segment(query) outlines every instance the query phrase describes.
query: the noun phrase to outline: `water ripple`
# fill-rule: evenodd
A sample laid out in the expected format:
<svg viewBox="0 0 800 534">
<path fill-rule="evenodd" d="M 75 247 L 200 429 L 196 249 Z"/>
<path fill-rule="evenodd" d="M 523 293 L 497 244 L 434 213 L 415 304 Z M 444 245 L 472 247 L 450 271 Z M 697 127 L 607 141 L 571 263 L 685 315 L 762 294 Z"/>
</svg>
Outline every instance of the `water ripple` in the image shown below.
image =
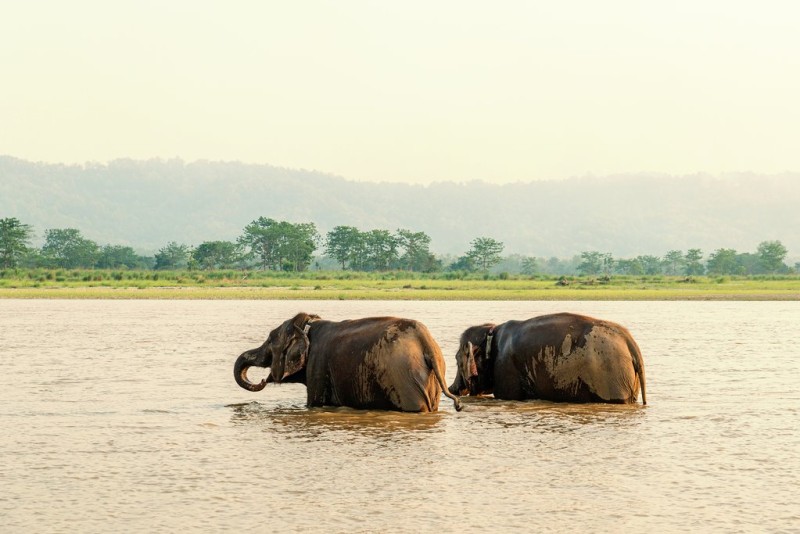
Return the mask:
<svg viewBox="0 0 800 534">
<path fill-rule="evenodd" d="M 0 432 L 0 511 L 4 531 L 92 532 L 125 531 L 234 531 L 344 532 L 577 531 L 800 531 L 800 518 L 792 489 L 800 486 L 800 436 L 796 430 L 800 404 L 800 363 L 791 333 L 800 322 L 800 303 L 382 302 L 24 301 L 0 300 L 4 365 Z M 469 325 L 558 311 L 573 311 L 612 319 L 629 327 L 643 351 L 647 368 L 649 405 L 585 405 L 469 399 L 459 414 L 445 401 L 436 414 L 408 414 L 333 408 L 305 408 L 305 388 L 287 383 L 256 394 L 239 389 L 231 378 L 232 361 L 241 351 L 261 343 L 267 330 L 302 309 L 333 319 L 389 314 L 414 317 L 426 323 L 446 354 L 448 382 L 454 375 L 453 357 L 460 332 Z"/>
</svg>

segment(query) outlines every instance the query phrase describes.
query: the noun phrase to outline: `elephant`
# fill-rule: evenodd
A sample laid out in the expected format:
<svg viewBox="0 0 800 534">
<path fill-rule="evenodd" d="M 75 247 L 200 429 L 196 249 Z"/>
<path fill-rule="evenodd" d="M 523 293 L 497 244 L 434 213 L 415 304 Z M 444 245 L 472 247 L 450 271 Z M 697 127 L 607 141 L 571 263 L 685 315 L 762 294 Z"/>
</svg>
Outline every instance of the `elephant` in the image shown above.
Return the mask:
<svg viewBox="0 0 800 534">
<path fill-rule="evenodd" d="M 250 391 L 261 391 L 269 382 L 303 383 L 307 389 L 307 406 L 345 406 L 361 409 L 377 409 L 413 412 L 437 412 L 441 393 L 452 399 L 458 412 L 462 406 L 459 398 L 448 391 L 444 381 L 445 365 L 441 349 L 423 324 L 414 320 L 392 317 L 372 317 L 337 322 L 321 319 L 318 315 L 299 313 L 270 332 L 266 340 L 261 346 L 243 352 L 234 363 L 234 377 L 239 386 Z M 257 384 L 247 380 L 247 371 L 251 366 L 270 368 L 270 374 Z"/>
<path fill-rule="evenodd" d="M 457 375 L 449 390 L 452 394 L 473 396 L 493 394 L 495 398 L 509 400 L 540 399 L 558 402 L 573 402 L 636 403 L 641 387 L 642 405 L 646 404 L 645 369 L 640 349 L 628 330 L 619 324 L 573 313 L 555 313 L 521 321 L 512 320 L 497 325 L 489 323 L 467 328 L 462 334 L 456 355 Z"/>
</svg>

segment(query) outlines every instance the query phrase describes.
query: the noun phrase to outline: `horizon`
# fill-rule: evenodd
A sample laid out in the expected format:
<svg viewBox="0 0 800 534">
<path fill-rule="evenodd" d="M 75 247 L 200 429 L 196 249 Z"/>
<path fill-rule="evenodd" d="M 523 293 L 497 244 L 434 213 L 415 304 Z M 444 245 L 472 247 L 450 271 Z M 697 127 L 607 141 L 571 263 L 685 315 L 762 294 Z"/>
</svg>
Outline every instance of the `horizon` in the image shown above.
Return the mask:
<svg viewBox="0 0 800 534">
<path fill-rule="evenodd" d="M 176 162 L 185 167 L 202 164 L 223 165 L 237 165 L 288 170 L 294 172 L 306 172 L 347 182 L 380 185 L 405 185 L 426 187 L 439 184 L 467 185 L 473 183 L 502 186 L 543 182 L 564 182 L 574 180 L 600 180 L 618 178 L 676 179 L 707 178 L 721 180 L 752 176 L 759 179 L 767 177 L 787 178 L 800 174 L 800 171 L 790 170 L 777 171 L 769 173 L 758 173 L 753 171 L 735 170 L 715 173 L 699 171 L 676 174 L 656 171 L 621 172 L 608 174 L 586 173 L 582 175 L 572 175 L 559 178 L 543 178 L 527 180 L 506 181 L 498 183 L 480 179 L 458 179 L 417 182 L 370 180 L 357 180 L 326 171 L 315 169 L 286 167 L 269 163 L 250 163 L 238 160 L 216 160 L 204 158 L 188 160 L 178 157 L 165 158 L 161 157 L 137 158 L 123 156 L 103 161 L 95 160 L 79 162 L 32 160 L 6 153 L 0 154 L 0 158 L 7 158 L 30 164 L 73 167 L 85 170 L 94 166 L 111 167 L 115 162 L 154 163 L 168 164 Z"/>
</svg>

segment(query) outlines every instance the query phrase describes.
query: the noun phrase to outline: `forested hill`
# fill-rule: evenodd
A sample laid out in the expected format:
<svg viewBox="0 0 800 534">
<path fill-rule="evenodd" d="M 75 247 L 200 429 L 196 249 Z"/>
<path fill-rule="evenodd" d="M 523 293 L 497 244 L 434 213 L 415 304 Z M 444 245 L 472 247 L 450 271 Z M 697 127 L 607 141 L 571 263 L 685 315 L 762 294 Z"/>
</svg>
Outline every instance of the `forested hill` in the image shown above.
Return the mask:
<svg viewBox="0 0 800 534">
<path fill-rule="evenodd" d="M 109 163 L 74 166 L 33 163 L 10 157 L 0 157 L 0 218 L 15 217 L 34 228 L 38 243 L 48 228 L 77 228 L 83 236 L 100 244 L 129 245 L 143 253 L 152 253 L 171 241 L 194 246 L 209 240 L 235 240 L 247 224 L 261 216 L 293 222 L 314 222 L 322 235 L 337 225 L 351 225 L 363 230 L 404 228 L 427 233 L 432 238 L 431 249 L 436 254 L 464 254 L 473 238 L 487 235 L 505 243 L 505 253 L 566 258 L 587 250 L 610 252 L 619 258 L 646 254 L 661 255 L 672 249 L 700 248 L 706 253 L 722 247 L 750 253 L 764 240 L 781 240 L 792 257 L 800 255 L 800 174 L 707 176 L 626 175 L 493 185 L 478 181 L 419 185 L 356 182 L 317 172 L 231 162 L 183 162 L 179 160 L 117 160 Z"/>
</svg>

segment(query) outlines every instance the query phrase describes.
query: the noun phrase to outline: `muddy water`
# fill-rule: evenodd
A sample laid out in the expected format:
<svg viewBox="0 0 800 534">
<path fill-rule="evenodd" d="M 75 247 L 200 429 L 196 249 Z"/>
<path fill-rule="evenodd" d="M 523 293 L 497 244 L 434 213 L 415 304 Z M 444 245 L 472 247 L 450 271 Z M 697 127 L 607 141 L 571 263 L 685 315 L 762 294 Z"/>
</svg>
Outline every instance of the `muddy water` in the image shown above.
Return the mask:
<svg viewBox="0 0 800 534">
<path fill-rule="evenodd" d="M 800 352 L 797 331 L 800 320 L 800 303 L 451 302 L 0 301 L 0 529 L 4 532 L 216 532 L 247 528 L 258 532 L 305 531 L 338 532 L 591 531 L 595 532 L 776 531 L 800 530 Z M 527 317 L 554 311 L 576 311 L 614 320 L 628 327 L 642 348 L 647 368 L 649 406 L 563 405 L 540 402 L 469 401 L 461 414 L 444 398 L 437 414 L 420 415 L 333 409 L 305 409 L 305 389 L 298 385 L 269 386 L 259 394 L 240 390 L 232 380 L 232 364 L 238 353 L 261 343 L 268 329 L 302 309 L 333 320 L 391 313 L 424 321 L 445 351 L 448 383 L 456 372 L 453 357 L 460 330 L 474 323 Z"/>
</svg>

